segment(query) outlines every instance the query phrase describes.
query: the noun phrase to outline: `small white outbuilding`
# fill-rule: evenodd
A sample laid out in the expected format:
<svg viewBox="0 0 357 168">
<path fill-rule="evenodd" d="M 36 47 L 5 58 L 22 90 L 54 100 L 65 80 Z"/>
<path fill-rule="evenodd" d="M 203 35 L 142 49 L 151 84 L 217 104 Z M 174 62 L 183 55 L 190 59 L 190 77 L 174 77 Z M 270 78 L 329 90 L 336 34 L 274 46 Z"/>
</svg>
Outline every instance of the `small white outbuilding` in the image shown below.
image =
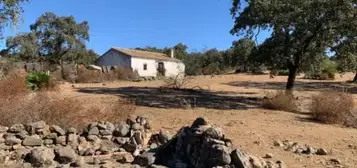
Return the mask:
<svg viewBox="0 0 357 168">
<path fill-rule="evenodd" d="M 137 72 L 139 76 L 144 77 L 155 77 L 160 75 L 169 77 L 184 74 L 185 69 L 185 65 L 181 60 L 174 58 L 174 51 L 172 48 L 170 56 L 168 56 L 165 54 L 161 53 L 144 51 L 140 50 L 128 49 L 113 47 L 96 60 L 96 66 L 107 67 L 114 67 L 131 68 L 132 70 Z"/>
</svg>

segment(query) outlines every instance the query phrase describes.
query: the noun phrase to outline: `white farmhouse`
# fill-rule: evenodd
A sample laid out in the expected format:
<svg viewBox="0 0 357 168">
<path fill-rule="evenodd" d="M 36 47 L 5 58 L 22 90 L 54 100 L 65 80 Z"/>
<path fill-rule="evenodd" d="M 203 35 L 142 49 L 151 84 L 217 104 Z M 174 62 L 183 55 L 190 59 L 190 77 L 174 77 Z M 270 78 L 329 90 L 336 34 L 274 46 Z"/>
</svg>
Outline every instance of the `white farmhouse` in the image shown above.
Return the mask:
<svg viewBox="0 0 357 168">
<path fill-rule="evenodd" d="M 155 77 L 159 75 L 166 76 L 175 76 L 179 74 L 184 74 L 185 66 L 181 60 L 174 58 L 174 50 L 171 50 L 170 57 L 165 54 L 161 53 L 144 51 L 131 49 L 127 49 L 121 48 L 113 47 L 96 60 L 96 66 L 107 67 L 115 67 L 130 68 L 134 71 L 137 71 L 139 76 L 144 77 Z"/>
</svg>

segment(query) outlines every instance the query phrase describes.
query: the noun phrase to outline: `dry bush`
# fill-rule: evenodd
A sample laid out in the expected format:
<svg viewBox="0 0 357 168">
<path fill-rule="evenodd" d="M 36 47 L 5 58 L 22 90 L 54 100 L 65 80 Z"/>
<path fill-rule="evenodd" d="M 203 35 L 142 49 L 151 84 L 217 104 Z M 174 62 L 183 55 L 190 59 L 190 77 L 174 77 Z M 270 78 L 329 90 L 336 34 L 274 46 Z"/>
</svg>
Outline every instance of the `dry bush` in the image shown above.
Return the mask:
<svg viewBox="0 0 357 168">
<path fill-rule="evenodd" d="M 321 92 L 321 93 L 317 95 L 312 97 L 312 103 L 310 109 L 311 110 L 313 119 L 314 119 L 323 123 L 338 124 L 343 124 L 347 126 L 357 126 L 356 117 L 353 110 L 354 110 L 354 99 L 352 95 L 348 93 L 342 92 L 331 91 L 329 92 Z"/>
<path fill-rule="evenodd" d="M 270 92 L 265 96 L 263 101 L 262 103 L 262 107 L 268 109 L 285 111 L 292 112 L 297 112 L 299 111 L 299 107 L 297 103 L 295 97 L 294 99 L 293 95 L 284 91 L 278 91 L 276 92 Z"/>
<path fill-rule="evenodd" d="M 118 100 L 116 103 L 106 107 L 96 107 L 96 106 L 88 108 L 83 105 L 83 103 L 73 98 L 60 99 L 49 96 L 49 94 L 45 92 L 36 92 L 25 95 L 20 95 L 0 102 L 0 121 L 0 125 L 11 126 L 12 124 L 19 123 L 25 124 L 42 120 L 50 125 L 55 124 L 64 128 L 71 127 L 75 127 L 79 129 L 83 128 L 93 121 L 105 121 L 116 122 L 124 120 L 129 115 L 134 113 L 135 109 L 135 104 L 126 100 Z"/>
<path fill-rule="evenodd" d="M 166 87 L 176 89 L 182 89 L 184 87 L 190 82 L 191 78 L 189 76 L 185 76 L 181 74 L 177 74 L 177 75 L 172 77 L 164 78 L 165 86 Z"/>
<path fill-rule="evenodd" d="M 103 78 L 101 72 L 96 70 L 89 70 L 85 68 L 79 68 L 77 74 L 77 76 L 75 80 L 76 83 L 99 83 L 103 81 Z"/>
<path fill-rule="evenodd" d="M 23 95 L 28 93 L 29 91 L 28 89 L 25 81 L 26 77 L 27 74 L 25 72 L 21 71 L 11 71 L 8 76 L 4 80 L 0 80 L 0 99 L 8 99 L 12 97 L 14 97 L 18 95 Z"/>
</svg>

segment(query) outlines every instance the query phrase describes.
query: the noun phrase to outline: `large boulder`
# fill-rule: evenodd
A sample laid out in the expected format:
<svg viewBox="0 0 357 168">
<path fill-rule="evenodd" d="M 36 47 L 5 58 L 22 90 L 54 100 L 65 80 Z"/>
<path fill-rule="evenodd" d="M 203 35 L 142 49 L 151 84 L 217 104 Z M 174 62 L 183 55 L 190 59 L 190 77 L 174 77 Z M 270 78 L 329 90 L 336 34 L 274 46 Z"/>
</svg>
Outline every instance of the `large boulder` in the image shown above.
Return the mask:
<svg viewBox="0 0 357 168">
<path fill-rule="evenodd" d="M 56 133 L 60 136 L 64 136 L 66 133 L 62 128 L 56 125 L 52 125 L 50 128 L 51 131 Z"/>
<path fill-rule="evenodd" d="M 25 129 L 25 127 L 21 124 L 15 124 L 11 126 L 8 130 L 8 132 L 13 133 L 18 133 Z"/>
<path fill-rule="evenodd" d="M 130 131 L 130 126 L 124 122 L 121 122 L 115 129 L 113 133 L 114 136 L 119 137 L 123 137 L 127 136 Z"/>
<path fill-rule="evenodd" d="M 78 155 L 76 153 L 71 147 L 67 146 L 65 147 L 60 147 L 56 148 L 55 152 L 56 156 L 56 161 L 57 161 L 62 164 L 67 164 L 75 161 L 76 160 Z"/>
<path fill-rule="evenodd" d="M 35 167 L 48 167 L 52 164 L 55 157 L 54 150 L 50 148 L 46 148 L 45 147 L 41 148 L 35 148 L 30 152 L 29 157 L 31 164 Z"/>
<path fill-rule="evenodd" d="M 21 139 L 17 138 L 13 135 L 7 135 L 5 138 L 5 145 L 10 146 L 14 145 L 21 144 L 22 140 L 21 142 Z"/>
<path fill-rule="evenodd" d="M 28 137 L 23 140 L 22 145 L 25 146 L 33 146 L 31 147 L 36 146 L 41 146 L 42 144 L 42 139 L 40 137 L 36 136 L 30 136 L 32 137 Z"/>
</svg>

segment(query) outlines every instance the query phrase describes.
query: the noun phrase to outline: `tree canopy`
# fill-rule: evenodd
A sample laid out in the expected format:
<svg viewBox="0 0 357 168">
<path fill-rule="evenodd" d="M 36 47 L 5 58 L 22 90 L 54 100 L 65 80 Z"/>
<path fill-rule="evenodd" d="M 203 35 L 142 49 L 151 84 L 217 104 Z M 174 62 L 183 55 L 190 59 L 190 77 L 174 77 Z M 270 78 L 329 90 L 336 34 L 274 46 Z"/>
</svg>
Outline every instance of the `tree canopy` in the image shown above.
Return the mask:
<svg viewBox="0 0 357 168">
<path fill-rule="evenodd" d="M 313 62 L 323 55 L 330 48 L 337 46 L 344 46 L 346 40 L 352 39 L 356 39 L 357 15 L 357 0 L 262 0 L 250 0 L 246 1 L 240 0 L 233 0 L 231 13 L 235 20 L 234 26 L 231 31 L 232 34 L 241 35 L 245 35 L 252 39 L 256 34 L 262 30 L 267 30 L 272 32 L 272 36 L 266 40 L 263 44 L 258 47 L 259 52 L 263 54 L 266 59 L 269 66 L 276 67 L 286 66 L 289 70 L 289 76 L 286 88 L 288 90 L 293 90 L 296 74 L 302 67 L 305 62 Z M 243 7 L 243 1 L 248 5 Z"/>
<path fill-rule="evenodd" d="M 25 61 L 41 61 L 45 60 L 53 64 L 60 64 L 63 62 L 71 62 L 88 64 L 94 61 L 98 55 L 92 50 L 87 50 L 85 44 L 89 39 L 89 33 L 88 35 L 89 27 L 88 22 L 77 23 L 74 17 L 70 16 L 57 16 L 53 13 L 48 12 L 39 17 L 34 24 L 30 25 L 31 32 L 27 33 L 23 33 L 16 36 L 7 38 L 6 46 L 7 44 L 9 54 L 20 58 Z"/>
<path fill-rule="evenodd" d="M 17 25 L 21 19 L 20 14 L 23 12 L 22 3 L 30 1 L 28 0 L 3 0 L 1 1 L 0 2 L 1 9 L 0 12 L 0 33 L 2 36 L 4 27 L 5 27 L 9 25 L 17 26 Z"/>
</svg>

